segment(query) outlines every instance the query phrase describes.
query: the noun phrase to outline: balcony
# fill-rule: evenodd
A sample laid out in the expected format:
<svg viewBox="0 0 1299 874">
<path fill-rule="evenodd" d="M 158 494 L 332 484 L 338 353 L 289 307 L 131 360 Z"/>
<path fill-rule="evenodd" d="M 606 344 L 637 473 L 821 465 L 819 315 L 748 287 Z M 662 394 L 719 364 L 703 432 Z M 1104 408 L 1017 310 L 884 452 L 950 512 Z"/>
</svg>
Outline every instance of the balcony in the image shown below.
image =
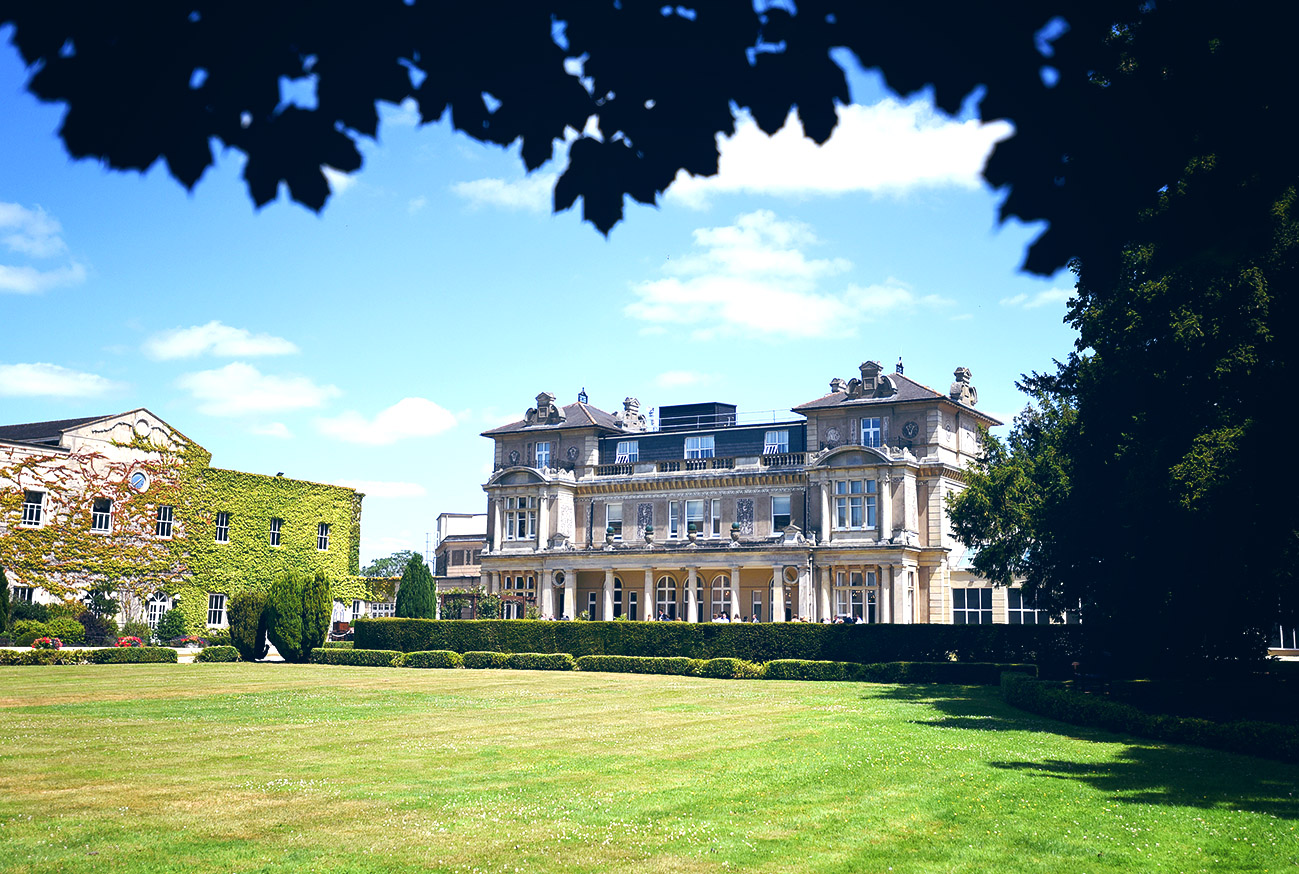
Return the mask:
<svg viewBox="0 0 1299 874">
<path fill-rule="evenodd" d="M 801 452 L 788 452 L 786 453 L 769 454 L 761 456 L 761 463 L 763 467 L 770 468 L 781 468 L 802 467 L 805 463 L 805 453 Z"/>
</svg>

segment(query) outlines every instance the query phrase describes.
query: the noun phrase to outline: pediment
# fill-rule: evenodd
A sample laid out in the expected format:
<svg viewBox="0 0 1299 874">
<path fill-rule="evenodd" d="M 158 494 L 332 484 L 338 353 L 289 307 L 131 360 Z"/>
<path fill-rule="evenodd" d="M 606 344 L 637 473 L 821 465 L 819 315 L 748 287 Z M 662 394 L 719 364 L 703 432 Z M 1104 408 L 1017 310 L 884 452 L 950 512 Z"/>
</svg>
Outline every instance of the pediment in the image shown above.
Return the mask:
<svg viewBox="0 0 1299 874">
<path fill-rule="evenodd" d="M 510 468 L 499 472 L 491 479 L 491 484 L 498 485 L 524 485 L 545 483 L 546 479 L 533 468 Z"/>
<path fill-rule="evenodd" d="M 887 464 L 892 462 L 881 450 L 872 447 L 852 446 L 842 446 L 827 451 L 816 466 L 823 468 L 841 468 L 871 466 L 883 463 Z"/>
</svg>

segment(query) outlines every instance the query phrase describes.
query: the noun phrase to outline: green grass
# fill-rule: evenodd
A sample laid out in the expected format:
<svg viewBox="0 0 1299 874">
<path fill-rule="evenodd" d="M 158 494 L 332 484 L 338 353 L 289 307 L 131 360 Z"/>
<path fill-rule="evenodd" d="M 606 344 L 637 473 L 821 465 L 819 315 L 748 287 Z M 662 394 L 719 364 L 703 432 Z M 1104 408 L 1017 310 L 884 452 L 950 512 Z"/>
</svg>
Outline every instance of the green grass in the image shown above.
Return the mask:
<svg viewBox="0 0 1299 874">
<path fill-rule="evenodd" d="M 0 872 L 581 872 L 634 871 L 898 872 L 1299 871 L 1299 768 L 1206 750 L 1129 741 L 1024 715 L 1001 704 L 995 689 L 717 680 L 660 676 L 501 671 L 404 670 L 282 665 L 216 664 L 3 669 L 0 673 Z"/>
</svg>

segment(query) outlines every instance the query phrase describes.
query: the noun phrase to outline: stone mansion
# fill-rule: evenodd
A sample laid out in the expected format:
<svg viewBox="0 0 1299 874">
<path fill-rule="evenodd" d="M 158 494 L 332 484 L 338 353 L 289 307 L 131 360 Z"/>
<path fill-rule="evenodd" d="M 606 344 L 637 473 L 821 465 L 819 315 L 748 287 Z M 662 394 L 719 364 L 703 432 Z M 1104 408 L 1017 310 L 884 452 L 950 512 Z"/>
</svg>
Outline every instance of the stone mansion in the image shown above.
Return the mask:
<svg viewBox="0 0 1299 874">
<path fill-rule="evenodd" d="M 980 429 L 1003 423 L 979 410 L 969 369 L 959 367 L 946 394 L 868 360 L 854 379 L 831 379 L 828 392 L 794 407 L 786 422 L 742 424 L 732 404 L 703 403 L 662 406 L 656 423 L 649 422 L 632 397 L 614 414 L 591 406 L 584 393 L 566 406 L 544 391 L 521 420 L 483 433 L 494 441 L 494 468 L 487 484 L 487 540 L 480 565 L 482 587 L 503 597 L 506 617 L 523 617 L 531 606 L 543 617 L 642 620 L 661 618 L 698 622 L 721 617 L 779 622 L 797 619 L 906 623 L 1036 623 L 1047 619 L 1015 589 L 996 588 L 971 574 L 965 548 L 952 537 L 945 510 L 946 496 L 963 488 L 965 466 L 981 451 Z"/>
</svg>

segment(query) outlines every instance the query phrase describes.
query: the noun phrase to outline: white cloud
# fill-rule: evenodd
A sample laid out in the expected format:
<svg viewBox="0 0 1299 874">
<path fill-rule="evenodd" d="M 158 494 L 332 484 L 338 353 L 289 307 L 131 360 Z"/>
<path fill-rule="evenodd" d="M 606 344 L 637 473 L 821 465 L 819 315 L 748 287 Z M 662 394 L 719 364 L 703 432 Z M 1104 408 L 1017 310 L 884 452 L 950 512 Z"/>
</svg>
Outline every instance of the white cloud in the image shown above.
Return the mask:
<svg viewBox="0 0 1299 874">
<path fill-rule="evenodd" d="M 832 136 L 822 147 L 805 138 L 801 123 L 793 111 L 780 131 L 768 138 L 745 111 L 737 115 L 737 129 L 733 138 L 719 137 L 719 173 L 710 177 L 692 177 L 681 170 L 664 197 L 694 208 L 706 207 L 711 194 L 741 192 L 789 196 L 834 195 L 850 192 L 901 193 L 915 188 L 951 186 L 974 189 L 981 184 L 980 173 L 995 144 L 1014 133 L 1009 122 L 956 121 L 941 114 L 927 101 L 902 102 L 888 98 L 873 106 L 847 105 L 837 108 L 839 122 Z"/>
<path fill-rule="evenodd" d="M 1067 302 L 1074 293 L 1072 289 L 1063 289 L 1053 288 L 1031 295 L 1024 293 L 1001 299 L 999 303 L 1004 306 L 1019 307 L 1026 309 L 1033 309 Z"/>
<path fill-rule="evenodd" d="M 406 98 L 399 104 L 395 104 L 385 101 L 378 101 L 377 106 L 382 124 L 403 127 L 415 127 L 422 121 L 417 102 L 412 98 Z"/>
<path fill-rule="evenodd" d="M 320 406 L 328 400 L 342 393 L 332 385 L 318 385 L 309 378 L 300 376 L 280 376 L 263 374 L 251 365 L 241 362 L 234 362 L 222 368 L 185 374 L 176 380 L 176 385 L 189 392 L 199 404 L 198 410 L 206 414 L 216 416 L 235 416 L 250 413 L 271 412 Z"/>
<path fill-rule="evenodd" d="M 346 442 L 374 445 L 388 445 L 406 438 L 434 436 L 458 424 L 455 415 L 431 401 L 423 398 L 406 398 L 378 413 L 373 420 L 368 420 L 358 412 L 350 410 L 332 418 L 321 418 L 317 423 L 319 430 L 325 434 Z"/>
<path fill-rule="evenodd" d="M 329 185 L 332 195 L 341 195 L 356 184 L 358 178 L 354 173 L 350 174 L 327 165 L 322 165 L 321 170 Z"/>
<path fill-rule="evenodd" d="M 675 388 L 703 384 L 714 380 L 712 375 L 691 371 L 669 371 L 660 374 L 654 379 L 656 386 L 663 388 Z"/>
<path fill-rule="evenodd" d="M 866 286 L 851 284 L 839 291 L 821 291 L 820 284 L 851 269 L 851 263 L 842 258 L 810 259 L 802 249 L 819 244 L 813 230 L 803 223 L 779 219 L 773 212 L 763 210 L 740 216 L 732 226 L 695 230 L 696 252 L 671 259 L 662 268 L 666 278 L 643 281 L 632 288 L 638 299 L 624 307 L 627 315 L 659 329 L 668 326 L 693 326 L 696 340 L 734 333 L 770 338 L 853 335 L 860 324 L 910 309 L 944 309 L 955 302 L 937 295 L 918 295 L 895 279 Z"/>
<path fill-rule="evenodd" d="M 262 425 L 256 425 L 249 428 L 250 433 L 261 436 L 271 437 L 277 439 L 289 439 L 293 437 L 292 433 L 284 423 L 278 422 L 273 422 Z"/>
<path fill-rule="evenodd" d="M 35 397 L 42 396 L 65 397 L 98 397 L 119 387 L 106 378 L 94 374 L 76 371 L 57 365 L 46 363 L 24 363 L 8 365 L 0 364 L 0 396 L 15 397 Z"/>
<path fill-rule="evenodd" d="M 151 358 L 158 360 L 193 358 L 206 354 L 227 357 L 249 357 L 291 354 L 299 352 L 298 347 L 288 340 L 268 334 L 253 334 L 245 329 L 232 327 L 215 320 L 203 325 L 170 329 L 154 335 L 144 342 L 143 351 Z"/>
<path fill-rule="evenodd" d="M 558 175 L 553 172 L 538 172 L 521 179 L 509 180 L 498 178 L 486 178 L 452 184 L 451 190 L 477 208 L 492 206 L 508 209 L 544 213 L 550 211 L 552 200 L 552 191 Z"/>
<path fill-rule="evenodd" d="M 427 491 L 425 486 L 415 483 L 392 481 L 350 480 L 338 480 L 337 484 L 363 492 L 367 497 L 384 498 L 415 498 L 427 496 Z"/>
<path fill-rule="evenodd" d="M 29 209 L 17 203 L 0 202 L 0 242 L 9 252 L 29 258 L 45 259 L 67 255 L 67 246 L 61 236 L 61 224 L 42 208 Z M 0 291 L 21 294 L 37 294 L 56 287 L 79 284 L 86 279 L 87 272 L 84 266 L 70 259 L 66 265 L 50 269 L 42 269 L 29 265 L 12 265 L 0 264 Z"/>
</svg>

